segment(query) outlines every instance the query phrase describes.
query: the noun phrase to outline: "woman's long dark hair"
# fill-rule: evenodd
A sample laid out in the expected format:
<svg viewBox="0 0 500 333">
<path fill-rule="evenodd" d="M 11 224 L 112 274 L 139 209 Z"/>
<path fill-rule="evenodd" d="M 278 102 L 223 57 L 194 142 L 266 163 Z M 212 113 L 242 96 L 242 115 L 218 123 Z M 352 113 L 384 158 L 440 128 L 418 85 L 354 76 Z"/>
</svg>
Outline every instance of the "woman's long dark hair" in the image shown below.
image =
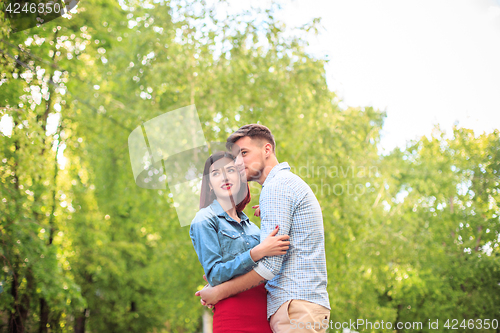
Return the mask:
<svg viewBox="0 0 500 333">
<path fill-rule="evenodd" d="M 217 161 L 223 158 L 228 158 L 234 161 L 236 156 L 228 152 L 221 151 L 213 154 L 209 157 L 205 163 L 203 174 L 201 189 L 200 200 L 200 209 L 209 206 L 216 198 L 214 191 L 210 191 L 209 182 L 210 167 Z M 247 183 L 240 180 L 240 188 L 239 192 L 235 196 L 235 203 L 240 202 L 236 204 L 236 211 L 241 212 L 251 200 L 251 197 L 249 187 Z"/>
</svg>

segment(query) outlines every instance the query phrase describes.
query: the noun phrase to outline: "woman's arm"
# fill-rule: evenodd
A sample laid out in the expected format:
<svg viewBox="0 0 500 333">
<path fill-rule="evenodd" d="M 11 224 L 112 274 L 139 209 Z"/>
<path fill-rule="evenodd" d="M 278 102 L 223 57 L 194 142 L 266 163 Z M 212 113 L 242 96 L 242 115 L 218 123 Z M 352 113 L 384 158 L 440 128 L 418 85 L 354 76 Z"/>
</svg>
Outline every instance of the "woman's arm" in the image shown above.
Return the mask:
<svg viewBox="0 0 500 333">
<path fill-rule="evenodd" d="M 214 286 L 229 280 L 235 277 L 246 273 L 252 269 L 256 264 L 250 255 L 250 249 L 238 255 L 233 259 L 223 263 L 222 260 L 222 250 L 220 246 L 214 221 L 210 220 L 203 220 L 205 221 L 196 222 L 191 225 L 190 231 L 190 235 L 194 247 L 200 262 L 204 269 L 205 274 L 210 285 Z"/>
</svg>

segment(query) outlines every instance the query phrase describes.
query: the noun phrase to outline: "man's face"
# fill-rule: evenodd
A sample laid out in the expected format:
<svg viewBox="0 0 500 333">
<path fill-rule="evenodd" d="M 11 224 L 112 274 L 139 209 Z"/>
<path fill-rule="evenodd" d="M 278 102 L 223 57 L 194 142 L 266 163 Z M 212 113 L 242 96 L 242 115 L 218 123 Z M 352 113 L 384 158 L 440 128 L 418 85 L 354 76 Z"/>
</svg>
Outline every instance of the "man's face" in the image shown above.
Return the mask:
<svg viewBox="0 0 500 333">
<path fill-rule="evenodd" d="M 242 155 L 238 155 L 236 162 L 237 166 L 240 159 L 242 158 L 243 160 L 247 181 L 257 181 L 262 176 L 264 169 L 265 164 L 264 159 L 264 147 L 258 139 L 254 140 L 249 137 L 243 137 L 234 143 L 239 147 Z"/>
</svg>

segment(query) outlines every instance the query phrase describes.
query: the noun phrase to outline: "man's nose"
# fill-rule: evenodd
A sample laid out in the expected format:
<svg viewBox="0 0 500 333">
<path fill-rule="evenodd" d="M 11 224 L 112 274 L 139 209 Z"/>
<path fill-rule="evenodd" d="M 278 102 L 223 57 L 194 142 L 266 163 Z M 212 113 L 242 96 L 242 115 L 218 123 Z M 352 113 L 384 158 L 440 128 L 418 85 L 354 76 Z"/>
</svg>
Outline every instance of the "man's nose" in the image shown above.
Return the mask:
<svg viewBox="0 0 500 333">
<path fill-rule="evenodd" d="M 245 167 L 244 166 L 244 162 L 242 158 L 240 157 L 238 157 L 235 162 L 235 165 L 239 168 Z"/>
<path fill-rule="evenodd" d="M 241 154 L 239 154 L 236 156 L 235 163 L 238 164 L 242 164 L 244 163 L 243 158 Z"/>
</svg>

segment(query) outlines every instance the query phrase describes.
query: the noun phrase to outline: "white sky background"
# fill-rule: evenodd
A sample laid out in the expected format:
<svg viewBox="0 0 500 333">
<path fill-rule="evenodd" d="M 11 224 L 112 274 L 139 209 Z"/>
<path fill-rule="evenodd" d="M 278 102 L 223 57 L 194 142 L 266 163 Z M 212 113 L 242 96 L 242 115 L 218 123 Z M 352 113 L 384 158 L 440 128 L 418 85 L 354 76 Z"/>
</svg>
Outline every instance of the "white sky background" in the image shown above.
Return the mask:
<svg viewBox="0 0 500 333">
<path fill-rule="evenodd" d="M 476 135 L 500 128 L 500 0 L 309 0 L 281 1 L 283 10 L 276 16 L 290 28 L 301 26 L 317 17 L 322 17 L 320 36 L 307 36 L 310 45 L 307 52 L 317 57 L 331 60 L 326 68 L 328 86 L 342 99 L 341 106 L 372 106 L 388 113 L 382 133 L 381 152 L 387 153 L 395 147 L 404 148 L 408 140 L 417 139 L 424 135 L 430 135 L 434 126 L 438 125 L 450 135 L 454 124 L 474 130 Z M 240 10 L 249 5 L 237 0 L 228 0 L 231 10 Z M 251 5 L 267 8 L 270 0 L 254 0 Z"/>
<path fill-rule="evenodd" d="M 369 106 L 388 111 L 380 146 L 386 150 L 406 146 L 406 141 L 430 134 L 435 123 L 450 134 L 454 123 L 458 121 L 459 126 L 473 129 L 478 134 L 500 128 L 500 0 L 425 0 L 413 1 L 391 0 L 295 0 L 285 6 L 280 18 L 291 26 L 301 25 L 315 17 L 322 17 L 323 29 L 320 36 L 311 38 L 310 52 L 321 57 L 327 57 L 331 60 L 326 69 L 329 87 L 349 106 Z"/>
<path fill-rule="evenodd" d="M 322 17 L 322 29 L 319 36 L 309 36 L 310 47 L 308 51 L 315 56 L 332 60 L 326 66 L 328 85 L 343 101 L 340 105 L 357 106 L 371 106 L 388 112 L 382 135 L 381 147 L 387 152 L 395 147 L 405 147 L 406 141 L 430 134 L 435 123 L 450 134 L 454 122 L 458 122 L 459 126 L 471 128 L 478 134 L 500 127 L 500 0 L 375 0 L 292 0 L 283 2 L 283 7 L 277 16 L 290 27 L 301 26 L 316 17 Z M 231 11 L 244 9 L 250 3 L 237 0 L 229 0 Z M 269 0 L 253 0 L 250 5 L 268 8 Z M 1 119 L 0 130 L 7 131 L 8 119 Z"/>
</svg>

